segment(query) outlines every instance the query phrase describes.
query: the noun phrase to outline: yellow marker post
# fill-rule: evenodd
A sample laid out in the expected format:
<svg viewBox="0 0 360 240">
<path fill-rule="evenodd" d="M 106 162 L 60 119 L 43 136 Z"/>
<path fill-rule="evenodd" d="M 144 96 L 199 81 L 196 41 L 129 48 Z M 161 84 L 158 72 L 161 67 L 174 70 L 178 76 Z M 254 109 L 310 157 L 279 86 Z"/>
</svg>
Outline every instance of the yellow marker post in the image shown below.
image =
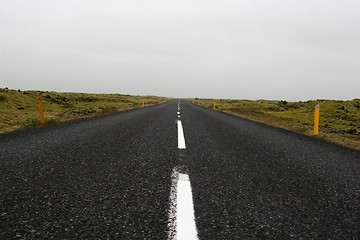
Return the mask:
<svg viewBox="0 0 360 240">
<path fill-rule="evenodd" d="M 191 102 L 194 104 L 194 101 Z"/>
<path fill-rule="evenodd" d="M 198 100 L 198 105 L 200 105 L 200 102 Z"/>
<path fill-rule="evenodd" d="M 315 107 L 314 125 L 314 135 L 318 135 L 319 133 L 319 112 L 320 108 L 318 103 Z"/>
<path fill-rule="evenodd" d="M 215 110 L 216 107 L 216 103 L 214 101 L 214 104 L 213 109 Z"/>
<path fill-rule="evenodd" d="M 44 112 L 43 108 L 43 104 L 42 97 L 40 96 L 38 96 L 39 111 L 40 115 L 40 120 L 41 124 L 45 124 Z"/>
<path fill-rule="evenodd" d="M 161 103 L 159 99 L 159 105 Z"/>
<path fill-rule="evenodd" d="M 143 99 L 142 106 L 144 109 L 144 101 Z"/>
</svg>

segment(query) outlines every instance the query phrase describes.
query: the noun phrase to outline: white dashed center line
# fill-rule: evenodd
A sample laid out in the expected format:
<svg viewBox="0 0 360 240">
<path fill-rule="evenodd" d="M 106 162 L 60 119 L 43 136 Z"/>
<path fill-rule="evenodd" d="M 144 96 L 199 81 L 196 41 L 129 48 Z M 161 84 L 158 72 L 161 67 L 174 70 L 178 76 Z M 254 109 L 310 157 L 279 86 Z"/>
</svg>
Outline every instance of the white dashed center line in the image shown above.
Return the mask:
<svg viewBox="0 0 360 240">
<path fill-rule="evenodd" d="M 186 148 L 184 135 L 183 131 L 182 122 L 179 120 L 177 120 L 178 132 L 178 148 L 180 149 L 184 149 Z"/>
<path fill-rule="evenodd" d="M 172 176 L 172 183 L 170 199 L 171 204 L 169 214 L 169 230 L 168 239 L 187 240 L 198 239 L 194 213 L 193 200 L 190 180 L 188 174 L 184 174 L 177 172 L 176 168 L 174 168 Z"/>
<path fill-rule="evenodd" d="M 168 224 L 169 230 L 168 235 L 168 239 L 187 240 L 198 239 L 195 218 L 192 193 L 190 180 L 188 174 L 184 174 L 179 172 L 175 166 L 172 175 L 172 181 L 170 193 L 170 199 L 169 220 Z M 177 114 L 179 119 L 177 120 L 178 136 L 178 149 L 186 149 L 183 128 L 182 123 L 180 119 L 180 104 L 179 102 Z"/>
<path fill-rule="evenodd" d="M 187 239 L 185 240 L 193 239 L 197 239 L 197 231 L 195 221 L 194 211 L 193 204 L 193 200 L 191 186 L 188 174 L 179 174 L 179 178 L 177 188 L 177 240 Z"/>
</svg>

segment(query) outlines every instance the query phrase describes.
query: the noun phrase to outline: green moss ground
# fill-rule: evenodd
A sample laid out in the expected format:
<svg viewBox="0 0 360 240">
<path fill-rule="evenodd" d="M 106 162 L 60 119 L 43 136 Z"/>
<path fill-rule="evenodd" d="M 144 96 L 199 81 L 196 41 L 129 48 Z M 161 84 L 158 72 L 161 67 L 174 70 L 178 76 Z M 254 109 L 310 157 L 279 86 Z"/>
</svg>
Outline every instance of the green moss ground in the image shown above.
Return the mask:
<svg viewBox="0 0 360 240">
<path fill-rule="evenodd" d="M 4 133 L 18 129 L 38 125 L 40 124 L 37 96 L 40 95 L 43 97 L 44 111 L 45 118 L 47 123 L 70 120 L 77 118 L 81 118 L 95 116 L 117 111 L 122 111 L 134 108 L 142 107 L 142 101 L 144 100 L 146 106 L 158 105 L 159 101 L 163 102 L 170 99 L 162 97 L 150 96 L 135 96 L 116 94 L 98 94 L 76 93 L 65 93 L 42 91 L 20 91 L 0 88 L 0 133 Z"/>
<path fill-rule="evenodd" d="M 360 149 L 360 99 L 356 99 L 347 101 L 329 100 L 315 100 L 303 102 L 293 102 L 279 101 L 259 100 L 255 101 L 247 100 L 213 99 L 188 99 L 189 101 L 207 108 L 213 108 L 213 103 L 216 102 L 216 110 L 225 112 L 256 121 L 262 122 L 274 126 L 279 127 L 309 135 L 313 135 L 314 113 L 314 109 L 317 104 L 320 104 L 320 108 L 319 137 L 331 141 L 347 146 L 354 149 Z"/>
</svg>

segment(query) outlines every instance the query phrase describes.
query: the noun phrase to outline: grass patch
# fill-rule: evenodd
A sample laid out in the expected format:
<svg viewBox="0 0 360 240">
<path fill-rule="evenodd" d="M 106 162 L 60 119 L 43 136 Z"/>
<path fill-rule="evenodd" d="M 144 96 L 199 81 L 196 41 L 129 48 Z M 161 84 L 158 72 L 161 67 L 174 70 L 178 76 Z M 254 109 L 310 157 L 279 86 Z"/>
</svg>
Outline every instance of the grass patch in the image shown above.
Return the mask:
<svg viewBox="0 0 360 240">
<path fill-rule="evenodd" d="M 345 137 L 350 138 L 360 139 L 360 136 L 348 134 L 340 134 L 341 137 Z"/>
<path fill-rule="evenodd" d="M 313 135 L 314 107 L 320 103 L 320 108 L 319 137 L 331 141 L 356 149 L 360 149 L 360 99 L 344 101 L 336 100 L 315 100 L 295 102 L 263 100 L 258 100 L 254 101 L 250 100 L 218 99 L 204 99 L 196 98 L 187 100 L 203 107 L 213 109 L 213 103 L 216 102 L 216 110 L 225 112 L 245 118 L 256 121 L 308 135 Z"/>
<path fill-rule="evenodd" d="M 135 96 L 119 94 L 98 94 L 76 93 L 66 93 L 43 91 L 22 91 L 0 88 L 0 133 L 6 133 L 21 128 L 25 128 L 40 125 L 37 96 L 41 95 L 43 99 L 45 119 L 47 123 L 69 120 L 79 118 L 83 118 L 101 115 L 119 111 L 142 107 L 143 100 L 146 107 L 158 104 L 159 102 L 169 101 L 170 98 L 151 96 Z"/>
<path fill-rule="evenodd" d="M 27 128 L 41 125 L 40 119 L 32 119 L 28 120 L 26 122 L 22 123 L 20 128 Z M 48 124 L 58 122 L 58 119 L 54 118 L 45 118 L 45 124 Z"/>
</svg>

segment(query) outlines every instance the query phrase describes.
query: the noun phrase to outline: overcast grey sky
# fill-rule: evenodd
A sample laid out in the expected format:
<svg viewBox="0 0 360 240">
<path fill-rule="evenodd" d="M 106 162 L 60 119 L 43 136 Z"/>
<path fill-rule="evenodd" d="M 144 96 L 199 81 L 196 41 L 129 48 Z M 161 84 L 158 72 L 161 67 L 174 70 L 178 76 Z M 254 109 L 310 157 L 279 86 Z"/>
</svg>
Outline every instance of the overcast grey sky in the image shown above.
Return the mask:
<svg viewBox="0 0 360 240">
<path fill-rule="evenodd" d="M 210 97 L 215 98 L 303 100 L 324 98 L 329 99 L 347 99 L 360 98 L 360 0 L 354 0 L 79 0 L 0 0 L 0 86 L 18 89 L 34 89 L 79 92 L 116 93 L 181 97 Z"/>
</svg>

